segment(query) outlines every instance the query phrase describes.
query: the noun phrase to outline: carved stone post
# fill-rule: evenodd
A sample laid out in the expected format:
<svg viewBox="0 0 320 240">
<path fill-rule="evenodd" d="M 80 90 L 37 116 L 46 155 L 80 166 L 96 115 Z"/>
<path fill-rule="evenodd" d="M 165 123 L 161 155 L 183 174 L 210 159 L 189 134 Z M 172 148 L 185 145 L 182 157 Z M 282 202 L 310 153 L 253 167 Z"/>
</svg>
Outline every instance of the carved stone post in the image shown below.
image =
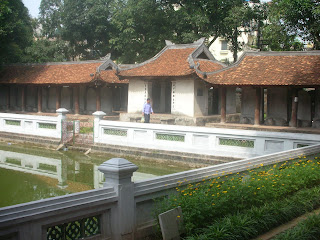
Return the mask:
<svg viewBox="0 0 320 240">
<path fill-rule="evenodd" d="M 118 202 L 117 211 L 113 219 L 112 223 L 115 230 L 111 238 L 115 240 L 129 240 L 134 239 L 135 219 L 135 213 L 134 190 L 134 184 L 131 179 L 133 174 L 138 168 L 136 165 L 123 158 L 114 158 L 107 161 L 100 165 L 98 169 L 103 173 L 104 173 L 105 179 L 104 187 L 113 187 L 118 196 Z"/>
</svg>

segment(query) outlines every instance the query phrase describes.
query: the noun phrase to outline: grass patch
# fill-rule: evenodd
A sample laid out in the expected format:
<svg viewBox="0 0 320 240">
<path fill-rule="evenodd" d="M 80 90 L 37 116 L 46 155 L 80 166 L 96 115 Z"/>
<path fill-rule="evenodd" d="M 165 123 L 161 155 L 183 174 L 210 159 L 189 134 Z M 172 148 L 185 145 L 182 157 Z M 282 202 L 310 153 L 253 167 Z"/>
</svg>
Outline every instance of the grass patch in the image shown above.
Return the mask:
<svg viewBox="0 0 320 240">
<path fill-rule="evenodd" d="M 80 134 L 84 134 L 93 133 L 93 127 L 81 127 L 80 130 Z"/>
<path fill-rule="evenodd" d="M 295 227 L 284 232 L 272 239 L 276 240 L 290 240 L 295 239 L 300 240 L 315 239 L 319 239 L 320 233 L 320 215 L 318 214 L 314 214 L 310 216 L 305 220 L 301 222 Z"/>
</svg>

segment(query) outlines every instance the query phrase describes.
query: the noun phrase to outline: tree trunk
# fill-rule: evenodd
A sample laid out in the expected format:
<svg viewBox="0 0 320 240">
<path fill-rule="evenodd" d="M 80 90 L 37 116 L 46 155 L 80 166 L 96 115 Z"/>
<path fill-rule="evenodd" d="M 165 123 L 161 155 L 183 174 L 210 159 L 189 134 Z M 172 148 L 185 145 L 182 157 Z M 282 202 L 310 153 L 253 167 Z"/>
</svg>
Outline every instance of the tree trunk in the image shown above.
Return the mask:
<svg viewBox="0 0 320 240">
<path fill-rule="evenodd" d="M 236 28 L 234 31 L 234 33 L 232 38 L 233 52 L 233 58 L 235 63 L 238 59 L 238 56 L 237 56 L 239 45 L 238 47 L 238 42 L 237 37 L 238 39 L 238 32 Z"/>
</svg>

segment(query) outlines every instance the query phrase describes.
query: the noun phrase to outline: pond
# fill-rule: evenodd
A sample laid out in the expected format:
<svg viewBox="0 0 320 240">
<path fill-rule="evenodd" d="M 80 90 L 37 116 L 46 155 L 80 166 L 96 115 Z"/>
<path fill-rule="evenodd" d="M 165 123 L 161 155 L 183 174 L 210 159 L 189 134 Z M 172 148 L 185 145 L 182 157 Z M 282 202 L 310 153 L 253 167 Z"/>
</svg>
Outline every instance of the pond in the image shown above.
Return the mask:
<svg viewBox="0 0 320 240">
<path fill-rule="evenodd" d="M 41 148 L 38 146 L 17 144 L 0 142 L 0 207 L 8 206 L 72 193 L 103 187 L 104 175 L 97 169 L 101 163 L 117 156 L 106 153 L 95 153 L 87 156 L 80 152 L 72 151 L 57 151 Z M 185 164 L 169 161 L 164 161 L 148 159 L 141 159 L 138 157 L 126 156 L 125 158 L 135 164 L 139 167 L 138 171 L 134 173 L 133 181 L 137 181 L 163 175 L 189 170 L 195 167 Z"/>
</svg>

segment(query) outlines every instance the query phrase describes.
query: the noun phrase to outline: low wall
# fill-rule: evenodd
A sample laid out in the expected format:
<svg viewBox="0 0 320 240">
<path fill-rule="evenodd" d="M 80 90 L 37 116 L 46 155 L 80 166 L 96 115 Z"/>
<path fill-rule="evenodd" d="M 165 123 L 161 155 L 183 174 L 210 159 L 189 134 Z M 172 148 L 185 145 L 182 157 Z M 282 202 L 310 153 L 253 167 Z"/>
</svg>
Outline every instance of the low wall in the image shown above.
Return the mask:
<svg viewBox="0 0 320 240">
<path fill-rule="evenodd" d="M 65 115 L 68 111 L 64 109 L 57 109 L 58 117 L 44 116 L 32 115 L 20 114 L 0 113 L 0 132 L 4 132 L 18 134 L 22 134 L 36 136 L 61 139 L 61 120 L 65 119 Z"/>
<path fill-rule="evenodd" d="M 231 172 L 239 172 L 258 167 L 262 164 L 266 166 L 301 156 L 314 154 L 320 152 L 320 144 L 267 155 L 213 166 L 159 177 L 134 183 L 131 180 L 132 174 L 139 168 L 125 159 L 114 158 L 100 165 L 99 170 L 104 173 L 106 181 L 102 189 L 88 191 L 8 207 L 0 208 L 0 238 L 13 240 L 46 239 L 67 239 L 66 235 L 84 239 L 110 239 L 114 240 L 131 239 L 142 239 L 154 232 L 155 219 L 152 215 L 154 199 L 166 196 L 175 189 L 178 185 L 182 186 L 192 183 L 199 182 L 204 179 L 222 176 Z"/>
<path fill-rule="evenodd" d="M 226 157 L 241 158 L 253 157 L 297 148 L 317 144 L 320 140 L 320 136 L 313 134 L 300 134 L 280 132 L 274 132 L 247 130 L 199 127 L 155 124 L 149 124 L 129 122 L 120 122 L 101 120 L 101 118 L 95 117 L 94 142 L 96 143 L 107 144 L 158 150 L 220 156 Z"/>
</svg>

